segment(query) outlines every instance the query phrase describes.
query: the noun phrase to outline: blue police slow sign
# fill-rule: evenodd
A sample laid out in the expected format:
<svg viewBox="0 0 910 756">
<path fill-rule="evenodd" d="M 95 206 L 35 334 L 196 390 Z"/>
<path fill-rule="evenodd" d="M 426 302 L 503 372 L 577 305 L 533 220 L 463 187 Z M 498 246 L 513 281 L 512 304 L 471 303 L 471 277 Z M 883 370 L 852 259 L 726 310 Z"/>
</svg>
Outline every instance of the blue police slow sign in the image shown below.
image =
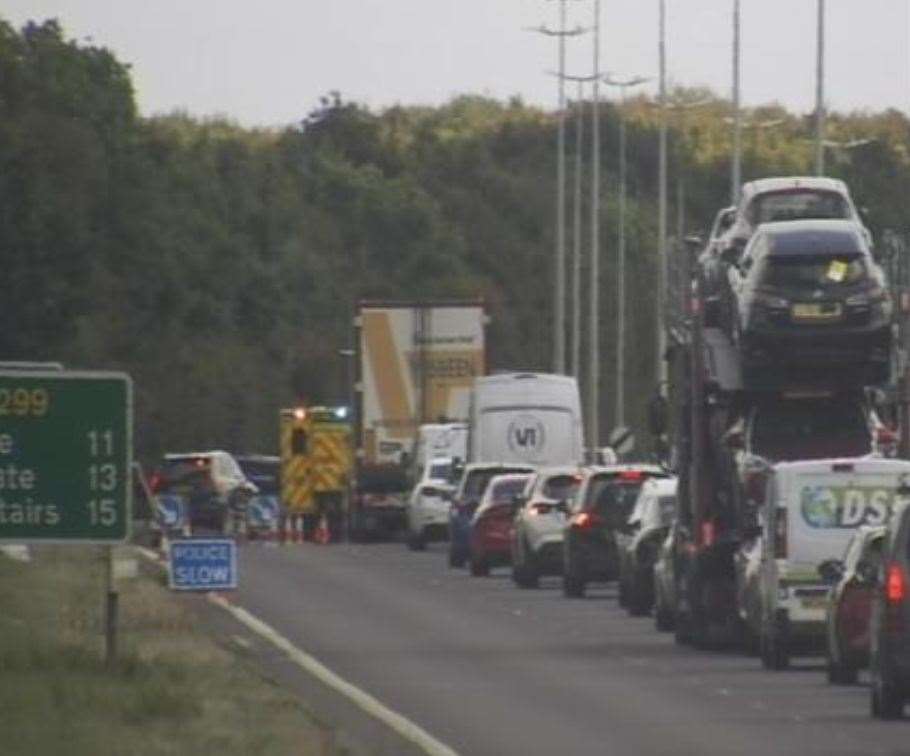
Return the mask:
<svg viewBox="0 0 910 756">
<path fill-rule="evenodd" d="M 237 589 L 237 552 L 236 543 L 230 539 L 216 538 L 211 539 L 196 538 L 172 541 L 170 545 L 169 575 L 171 588 L 175 590 L 196 591 L 213 591 Z"/>
</svg>

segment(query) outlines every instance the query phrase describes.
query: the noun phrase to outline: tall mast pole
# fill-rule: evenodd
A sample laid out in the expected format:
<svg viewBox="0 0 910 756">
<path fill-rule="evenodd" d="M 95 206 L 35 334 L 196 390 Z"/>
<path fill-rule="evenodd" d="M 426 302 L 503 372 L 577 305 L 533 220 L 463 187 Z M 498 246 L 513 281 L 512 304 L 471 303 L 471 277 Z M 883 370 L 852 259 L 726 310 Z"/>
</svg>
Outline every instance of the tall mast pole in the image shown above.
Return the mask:
<svg viewBox="0 0 910 756">
<path fill-rule="evenodd" d="M 560 0 L 560 22 L 558 38 L 559 54 L 558 96 L 557 193 L 555 268 L 554 284 L 555 330 L 554 337 L 553 372 L 561 374 L 566 373 L 566 351 L 565 347 L 566 325 L 565 238 L 565 70 L 566 0 Z"/>
<path fill-rule="evenodd" d="M 590 291 L 588 411 L 589 446 L 592 456 L 600 446 L 599 425 L 600 421 L 599 400 L 600 383 L 599 330 L 599 271 L 600 255 L 599 242 L 600 220 L 600 137 L 599 120 L 600 100 L 599 93 L 600 65 L 600 21 L 601 15 L 600 0 L 594 0 L 593 49 L 593 103 L 592 128 L 591 229 Z"/>
<path fill-rule="evenodd" d="M 816 99 L 815 169 L 818 176 L 824 175 L 825 168 L 824 155 L 825 120 L 826 116 L 824 98 L 825 18 L 825 0 L 817 0 L 817 66 Z"/>
<path fill-rule="evenodd" d="M 665 315 L 667 251 L 666 247 L 667 227 L 667 123 L 666 100 L 666 5 L 665 0 L 659 0 L 659 97 L 660 117 L 659 158 L 658 239 L 657 282 L 658 286 L 656 322 L 657 339 L 656 369 L 659 385 L 663 385 L 667 379 L 667 366 L 664 359 L 666 348 L 666 336 L 664 320 Z"/>
<path fill-rule="evenodd" d="M 734 0 L 733 27 L 733 82 L 732 87 L 733 121 L 733 156 L 731 174 L 730 204 L 738 204 L 741 182 L 741 132 L 742 128 L 741 117 L 741 93 L 740 89 L 741 39 L 741 0 Z"/>
<path fill-rule="evenodd" d="M 583 152 L 584 120 L 583 82 L 578 80 L 577 85 L 576 152 L 574 184 L 572 281 L 572 329 L 571 374 L 577 378 L 581 377 L 581 269 L 582 211 Z"/>
</svg>

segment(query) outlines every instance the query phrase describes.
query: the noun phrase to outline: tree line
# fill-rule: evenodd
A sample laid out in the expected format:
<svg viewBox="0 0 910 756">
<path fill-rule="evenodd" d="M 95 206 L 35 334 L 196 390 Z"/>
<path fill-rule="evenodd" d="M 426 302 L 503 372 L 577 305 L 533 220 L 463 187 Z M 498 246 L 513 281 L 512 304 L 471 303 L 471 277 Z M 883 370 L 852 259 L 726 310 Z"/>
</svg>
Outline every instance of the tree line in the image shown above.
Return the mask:
<svg viewBox="0 0 910 756">
<path fill-rule="evenodd" d="M 395 106 L 376 113 L 331 91 L 298 122 L 279 129 L 245 129 L 223 118 L 196 118 L 183 113 L 143 118 L 137 111 L 129 67 L 105 49 L 67 39 L 58 21 L 43 21 L 16 28 L 0 22 L 0 248 L 5 276 L 0 360 L 60 360 L 69 367 L 122 369 L 134 376 L 137 451 L 149 461 L 164 451 L 220 447 L 241 451 L 274 452 L 278 409 L 298 401 L 335 403 L 346 400 L 345 365 L 337 350 L 350 346 L 352 306 L 361 298 L 414 299 L 481 297 L 489 304 L 491 369 L 550 369 L 557 114 L 522 103 L 464 95 L 438 107 Z M 658 109 L 642 96 L 625 104 L 628 133 L 628 393 L 626 417 L 644 435 L 646 403 L 654 378 Z M 730 105 L 707 90 L 677 89 L 672 96 L 670 141 L 671 229 L 681 218 L 683 234 L 702 229 L 729 197 Z M 832 141 L 869 140 L 854 148 L 831 146 L 828 173 L 845 179 L 877 229 L 906 229 L 906 195 L 910 182 L 910 124 L 902 113 L 833 113 L 828 122 Z M 619 106 L 601 103 L 603 218 L 601 280 L 602 429 L 610 428 L 614 342 Z M 811 119 L 771 104 L 745 113 L 744 178 L 812 172 Z M 575 150 L 571 120 L 592 106 L 584 102 L 568 112 L 569 182 Z M 588 207 L 584 205 L 583 280 L 587 283 Z M 582 146 L 586 166 L 591 145 Z"/>
</svg>

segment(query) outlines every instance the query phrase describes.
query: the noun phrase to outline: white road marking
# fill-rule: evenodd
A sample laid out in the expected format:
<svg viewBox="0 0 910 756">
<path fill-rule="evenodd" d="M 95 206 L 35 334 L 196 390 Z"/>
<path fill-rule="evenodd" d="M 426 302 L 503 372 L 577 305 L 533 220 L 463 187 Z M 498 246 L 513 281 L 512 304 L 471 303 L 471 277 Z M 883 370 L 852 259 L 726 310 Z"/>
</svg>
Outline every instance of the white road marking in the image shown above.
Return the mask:
<svg viewBox="0 0 910 756">
<path fill-rule="evenodd" d="M 312 656 L 298 648 L 273 628 L 243 608 L 234 605 L 218 594 L 208 593 L 207 600 L 233 615 L 235 619 L 285 653 L 291 661 L 335 691 L 348 698 L 366 713 L 379 720 L 430 756 L 458 756 L 457 752 L 434 737 L 415 723 L 381 703 L 378 699 L 339 676 Z M 141 547 L 135 547 L 145 558 L 164 566 L 164 560 L 157 552 Z"/>
<path fill-rule="evenodd" d="M 457 756 L 455 751 L 400 714 L 388 708 L 373 696 L 340 677 L 312 656 L 302 651 L 274 629 L 241 607 L 233 605 L 222 597 L 214 594 L 208 594 L 208 600 L 233 615 L 237 620 L 284 652 L 295 664 L 352 701 L 368 714 L 383 722 L 405 739 L 417 746 L 431 756 Z"/>
</svg>

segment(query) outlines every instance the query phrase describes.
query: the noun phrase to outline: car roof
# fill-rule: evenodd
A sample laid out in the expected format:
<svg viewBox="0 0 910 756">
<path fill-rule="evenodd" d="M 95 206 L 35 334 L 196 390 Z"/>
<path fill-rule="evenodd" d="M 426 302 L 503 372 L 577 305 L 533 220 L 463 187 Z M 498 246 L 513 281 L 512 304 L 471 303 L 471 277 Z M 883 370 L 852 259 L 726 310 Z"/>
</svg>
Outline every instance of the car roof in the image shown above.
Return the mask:
<svg viewBox="0 0 910 756">
<path fill-rule="evenodd" d="M 790 177 L 773 177 L 758 179 L 744 184 L 742 188 L 743 197 L 751 197 L 760 194 L 798 189 L 820 190 L 834 192 L 844 195 L 848 195 L 846 184 L 841 180 L 828 177 L 804 176 L 794 176 Z"/>
<path fill-rule="evenodd" d="M 910 474 L 910 461 L 868 456 L 870 457 L 843 457 L 814 460 L 806 460 L 779 462 L 773 465 L 773 469 L 776 474 L 794 474 L 802 472 L 817 473 L 832 472 L 835 465 L 851 466 L 854 471 L 871 472 L 893 472 L 897 474 Z"/>
<path fill-rule="evenodd" d="M 520 469 L 532 472 L 536 469 L 533 465 L 526 463 L 514 462 L 477 462 L 469 463 L 465 468 L 465 474 L 479 470 L 487 470 L 501 468 Z"/>
<path fill-rule="evenodd" d="M 246 454 L 244 455 L 235 455 L 235 459 L 240 463 L 280 463 L 280 457 L 273 455 Z"/>
<path fill-rule="evenodd" d="M 606 473 L 634 472 L 638 471 L 647 473 L 662 474 L 668 475 L 670 473 L 666 469 L 658 465 L 651 463 L 625 463 L 627 464 L 604 465 L 591 466 L 583 468 L 584 473 L 591 475 Z"/>
<path fill-rule="evenodd" d="M 493 477 L 489 484 L 490 487 L 505 482 L 521 482 L 525 481 L 533 474 L 529 471 L 525 473 L 506 473 L 499 475 Z"/>
<path fill-rule="evenodd" d="M 219 455 L 226 455 L 230 456 L 228 452 L 221 450 L 210 450 L 212 451 L 176 453 L 168 453 L 164 455 L 164 459 L 167 461 L 177 460 L 191 458 L 212 458 Z"/>
<path fill-rule="evenodd" d="M 759 228 L 769 239 L 771 243 L 770 254 L 774 256 L 832 254 L 856 254 L 868 251 L 860 229 L 855 221 L 828 219 L 808 219 L 804 220 L 779 221 L 762 224 Z"/>
</svg>

